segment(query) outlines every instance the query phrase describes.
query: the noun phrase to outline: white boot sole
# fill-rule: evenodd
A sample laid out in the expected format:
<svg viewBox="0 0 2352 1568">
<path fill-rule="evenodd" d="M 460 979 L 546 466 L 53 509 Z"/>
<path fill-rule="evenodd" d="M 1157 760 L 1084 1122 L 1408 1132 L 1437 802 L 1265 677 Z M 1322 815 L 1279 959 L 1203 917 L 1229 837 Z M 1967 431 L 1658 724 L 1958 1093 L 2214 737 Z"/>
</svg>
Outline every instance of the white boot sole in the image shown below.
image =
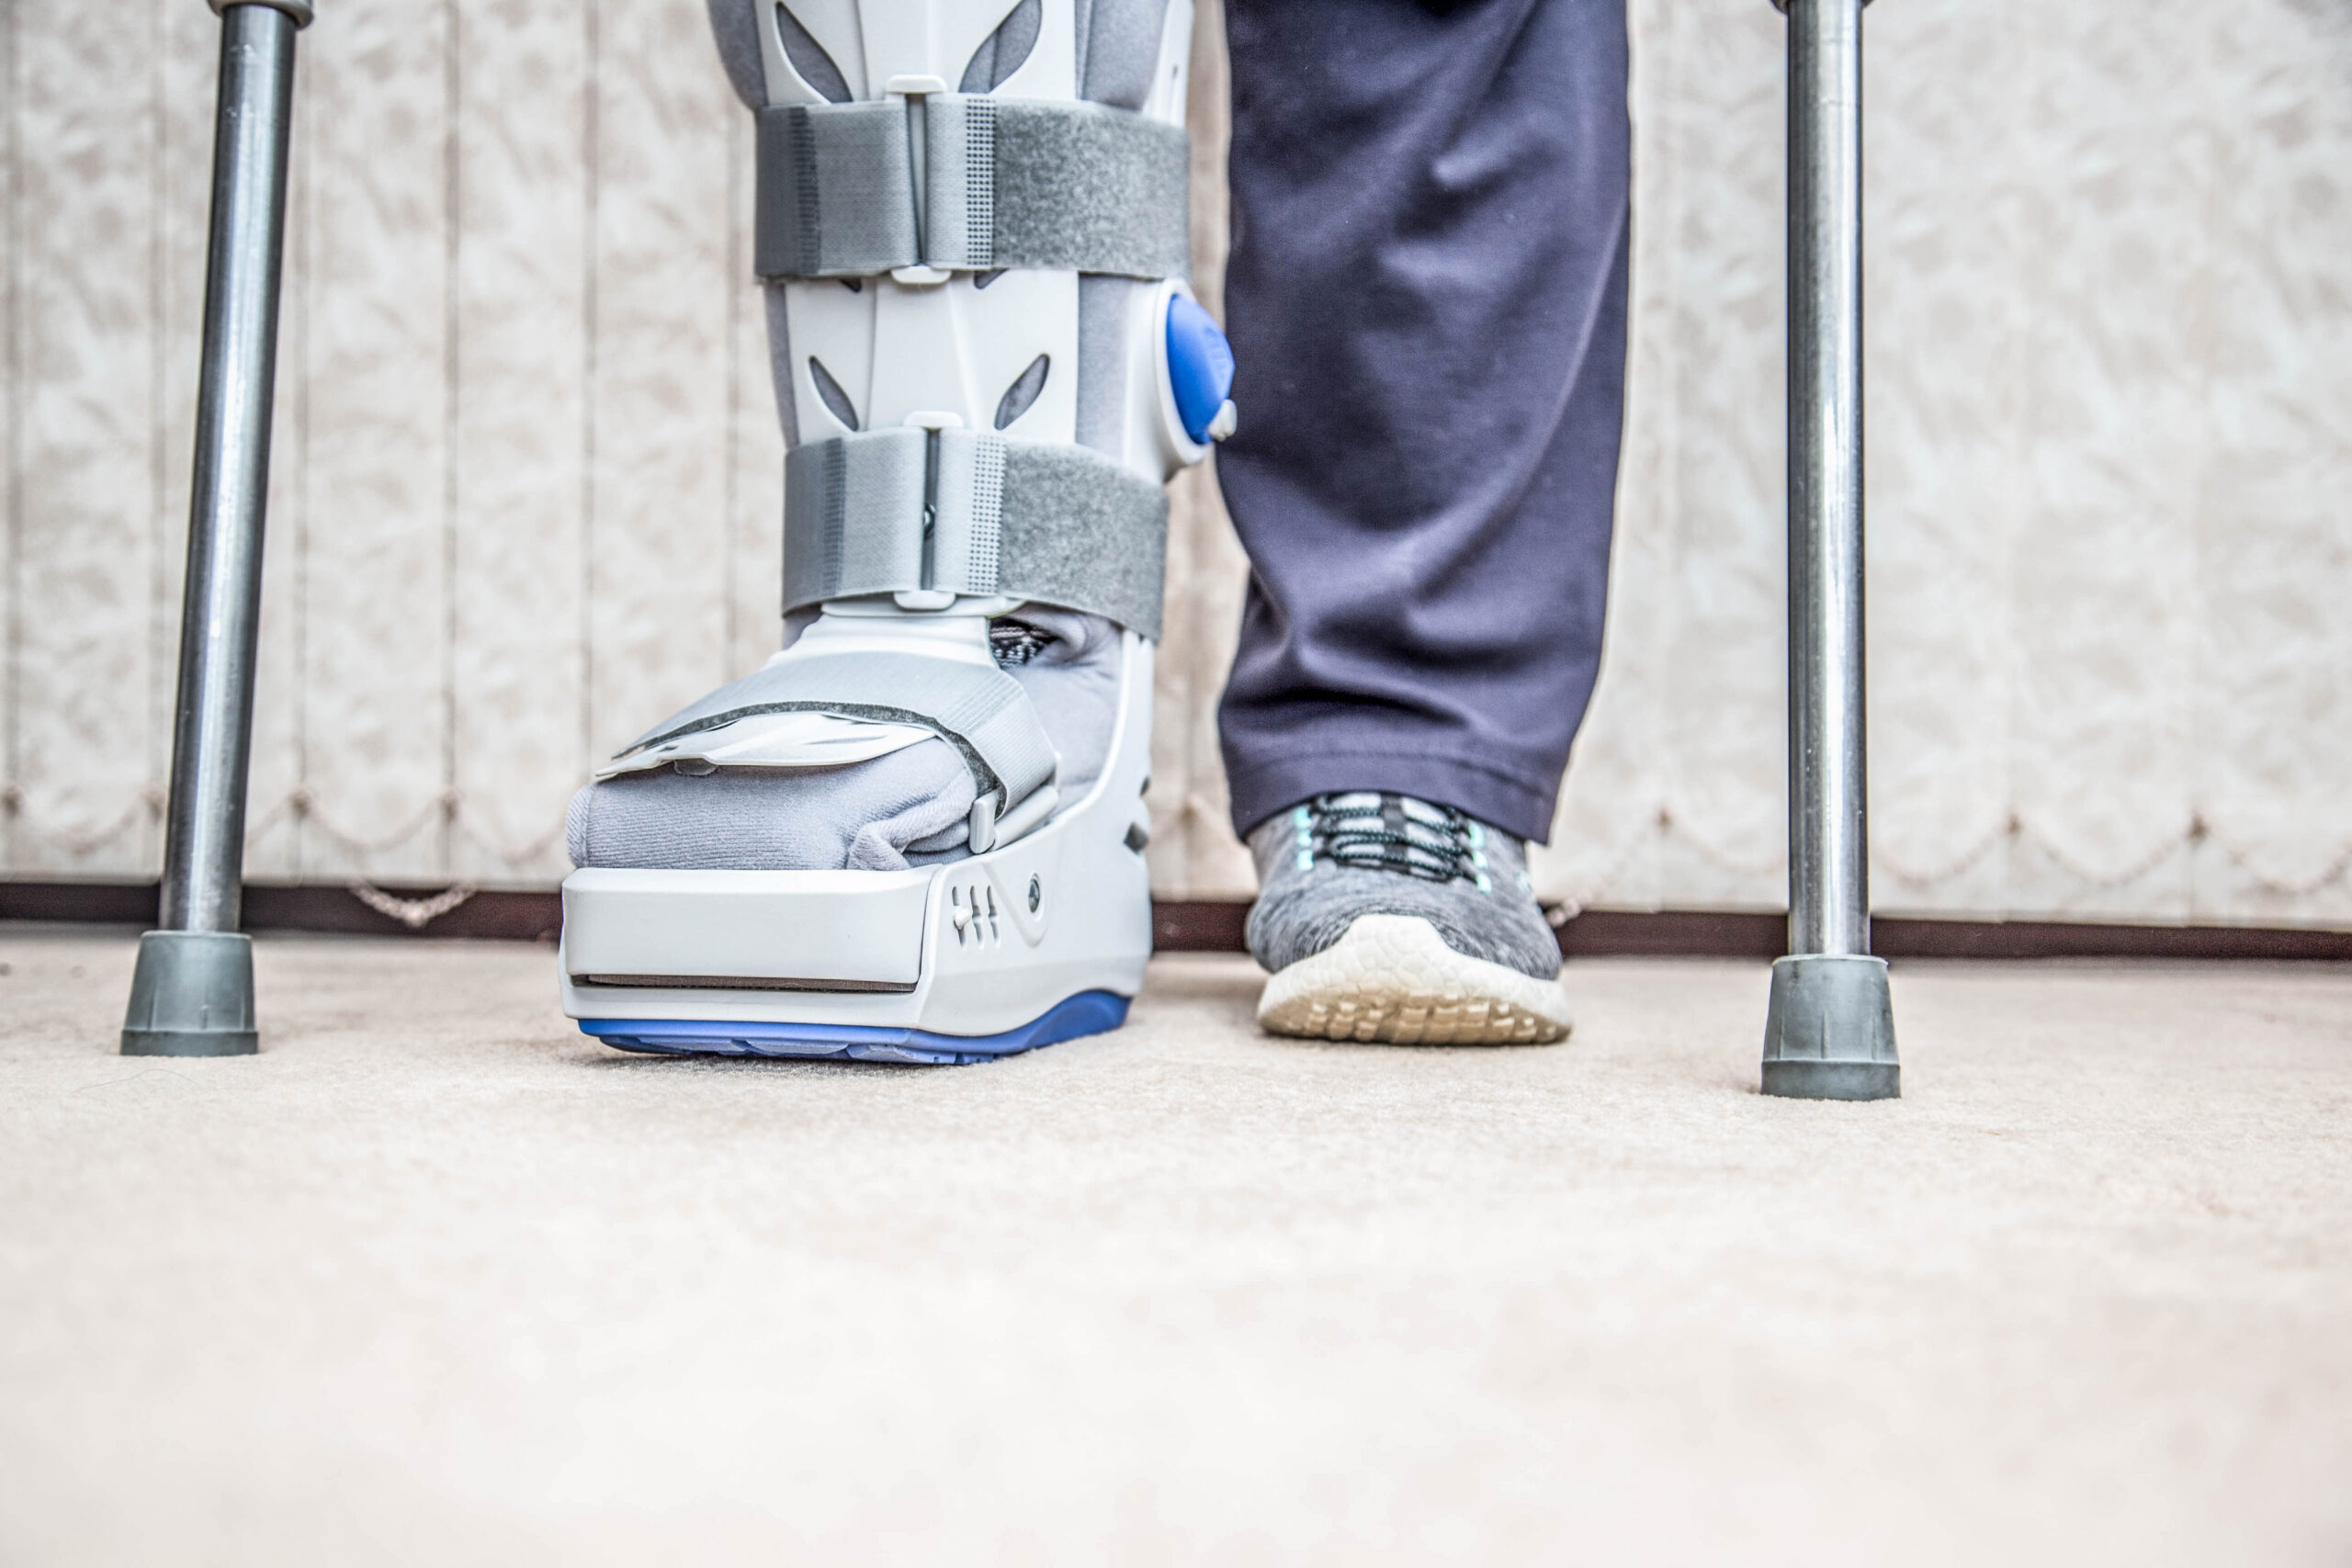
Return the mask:
<svg viewBox="0 0 2352 1568">
<path fill-rule="evenodd" d="M 1300 1037 L 1410 1044 L 1548 1043 L 1566 1037 L 1573 1024 L 1566 994 L 1557 979 L 1539 980 L 1498 964 L 1461 954 L 1448 946 L 1430 923 L 1415 916 L 1369 915 L 1357 919 L 1334 946 L 1282 970 L 1269 980 L 1257 1009 L 1258 1022 L 1270 1032 Z"/>
</svg>

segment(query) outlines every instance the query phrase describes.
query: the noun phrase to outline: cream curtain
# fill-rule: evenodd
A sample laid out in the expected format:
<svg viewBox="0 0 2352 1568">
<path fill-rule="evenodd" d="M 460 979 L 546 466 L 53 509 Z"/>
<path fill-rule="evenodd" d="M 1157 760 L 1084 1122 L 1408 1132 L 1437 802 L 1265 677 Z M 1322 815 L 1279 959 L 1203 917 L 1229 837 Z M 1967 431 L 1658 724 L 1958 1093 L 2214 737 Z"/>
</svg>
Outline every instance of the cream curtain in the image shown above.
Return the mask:
<svg viewBox="0 0 2352 1568">
<path fill-rule="evenodd" d="M 1893 911 L 2352 925 L 2352 11 L 2329 0 L 1887 0 L 1870 18 L 1871 722 L 1877 900 Z M 548 886 L 561 875 L 560 807 L 590 761 L 663 711 L 763 658 L 775 635 L 780 463 L 748 254 L 750 130 L 717 71 L 698 0 L 335 0 L 304 39 L 249 865 L 255 878 Z M 0 875 L 152 877 L 159 858 L 201 280 L 215 20 L 198 0 L 108 6 L 0 6 L 6 73 L 6 603 L 0 612 Z M 1592 907 L 1777 908 L 1782 894 L 1779 17 L 1763 0 L 1634 0 L 1638 220 L 1629 426 L 1607 666 L 1541 874 L 1546 894 Z M 1225 823 L 1213 716 L 1247 571 L 1204 472 L 1179 481 L 1154 788 L 1156 886 L 1169 897 L 1246 897 L 1250 869 Z M 1223 266 L 1221 57 L 1212 25 L 1195 47 L 1197 285 L 1214 302 Z"/>
</svg>

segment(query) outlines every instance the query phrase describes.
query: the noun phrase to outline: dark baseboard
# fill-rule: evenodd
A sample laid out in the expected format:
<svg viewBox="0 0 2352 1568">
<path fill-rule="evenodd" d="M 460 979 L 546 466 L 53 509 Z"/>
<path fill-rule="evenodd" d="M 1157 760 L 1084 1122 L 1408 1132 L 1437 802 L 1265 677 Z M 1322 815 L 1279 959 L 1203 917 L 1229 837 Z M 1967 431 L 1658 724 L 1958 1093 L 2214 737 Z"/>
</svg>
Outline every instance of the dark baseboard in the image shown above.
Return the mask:
<svg viewBox="0 0 2352 1568">
<path fill-rule="evenodd" d="M 1556 928 L 1563 953 L 1570 957 L 1653 956 L 1741 958 L 1768 963 L 1785 953 L 1786 918 L 1777 914 L 1706 911 L 1584 911 Z"/>
<path fill-rule="evenodd" d="M 1873 950 L 1888 959 L 2128 958 L 2180 960 L 2352 961 L 2352 931 L 2313 929 L 2221 926 L 2135 926 L 2066 922 L 1885 919 L 1872 921 Z"/>
<path fill-rule="evenodd" d="M 1155 901 L 1153 908 L 1155 950 L 1160 952 L 1194 952 L 1236 953 L 1246 951 L 1245 930 L 1250 905 L 1241 901 L 1205 901 L 1185 902 Z"/>
<path fill-rule="evenodd" d="M 1883 918 L 1873 921 L 1873 950 L 1885 958 L 2130 958 L 2352 962 L 2352 931 L 2283 928 L 2137 925 Z M 254 884 L 244 889 L 245 929 L 552 942 L 560 927 L 560 900 L 555 893 L 483 891 L 415 930 L 364 903 L 345 886 Z M 1726 958 L 1767 962 L 1784 952 L 1786 919 L 1772 913 L 1589 910 L 1559 927 L 1561 950 L 1571 957 L 1641 956 Z M 155 884 L 0 882 L 0 919 L 100 923 L 146 928 L 156 919 L 158 894 Z M 1175 901 L 1154 905 L 1155 941 L 1160 952 L 1241 952 L 1248 904 L 1234 901 Z M 386 888 L 403 899 L 427 897 L 439 888 Z"/>
<path fill-rule="evenodd" d="M 1989 920 L 1879 917 L 1871 924 L 1871 951 L 1889 960 L 2104 958 L 2200 960 L 2352 961 L 2352 931 L 2222 926 L 2150 926 L 2057 921 Z M 1704 956 L 1769 961 L 1786 953 L 1787 919 L 1781 914 L 1689 911 L 1639 912 L 1589 910 L 1568 920 L 1558 930 L 1563 952 L 1570 956 Z"/>
<path fill-rule="evenodd" d="M 281 931 L 553 942 L 560 929 L 561 901 L 556 893 L 482 891 L 417 929 L 366 905 L 344 886 L 247 884 L 243 893 L 243 928 L 253 931 Z M 157 917 L 160 891 L 155 884 L 0 882 L 0 919 L 112 923 L 150 928 Z M 386 888 L 399 897 L 419 897 L 441 889 Z"/>
</svg>

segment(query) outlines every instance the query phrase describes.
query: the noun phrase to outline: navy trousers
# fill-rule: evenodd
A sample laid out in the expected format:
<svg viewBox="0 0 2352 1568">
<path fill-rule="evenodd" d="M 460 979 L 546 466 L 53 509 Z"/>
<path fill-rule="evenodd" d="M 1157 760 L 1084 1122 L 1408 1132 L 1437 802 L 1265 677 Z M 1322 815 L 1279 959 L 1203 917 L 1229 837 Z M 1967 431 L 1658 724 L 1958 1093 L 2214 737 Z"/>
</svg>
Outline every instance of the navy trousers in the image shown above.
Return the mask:
<svg viewBox="0 0 2352 1568">
<path fill-rule="evenodd" d="M 1230 164 L 1234 231 L 1226 300 L 1241 426 L 1217 457 L 1224 494 L 1253 567 L 1237 659 L 1219 716 L 1237 831 L 1327 790 L 1391 790 L 1450 805 L 1523 838 L 1547 839 L 1559 780 L 1598 671 L 1623 406 L 1630 192 L 1624 0 L 1227 0 L 1234 117 Z"/>
</svg>

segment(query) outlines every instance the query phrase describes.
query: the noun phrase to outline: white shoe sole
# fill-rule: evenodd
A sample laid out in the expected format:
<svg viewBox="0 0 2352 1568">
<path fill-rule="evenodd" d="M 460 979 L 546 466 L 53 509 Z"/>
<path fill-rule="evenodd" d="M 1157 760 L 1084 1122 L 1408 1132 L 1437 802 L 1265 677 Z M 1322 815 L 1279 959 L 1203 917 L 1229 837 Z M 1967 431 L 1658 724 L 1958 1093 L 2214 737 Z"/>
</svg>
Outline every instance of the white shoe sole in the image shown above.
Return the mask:
<svg viewBox="0 0 2352 1568">
<path fill-rule="evenodd" d="M 1427 920 L 1407 915 L 1366 915 L 1356 919 L 1334 946 L 1282 970 L 1269 980 L 1258 1006 L 1257 1021 L 1270 1032 L 1300 1037 L 1413 1044 L 1546 1043 L 1565 1038 L 1573 1025 L 1565 991 L 1557 980 L 1540 980 L 1492 962 L 1468 957 L 1451 949 Z"/>
</svg>

